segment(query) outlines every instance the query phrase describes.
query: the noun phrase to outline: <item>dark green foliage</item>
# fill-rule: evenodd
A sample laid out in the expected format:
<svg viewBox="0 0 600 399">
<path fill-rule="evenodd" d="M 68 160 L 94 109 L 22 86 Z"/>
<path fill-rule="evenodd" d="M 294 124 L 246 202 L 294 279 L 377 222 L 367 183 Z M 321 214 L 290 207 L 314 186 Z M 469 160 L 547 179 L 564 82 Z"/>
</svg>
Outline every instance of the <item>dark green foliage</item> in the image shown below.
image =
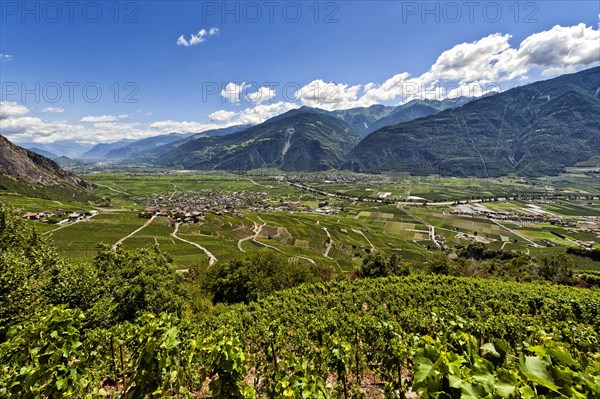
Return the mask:
<svg viewBox="0 0 600 399">
<path fill-rule="evenodd" d="M 0 343 L 4 340 L 7 329 L 20 322 L 35 319 L 44 313 L 52 305 L 62 305 L 87 311 L 86 327 L 109 326 L 122 321 L 131 321 L 146 312 L 158 313 L 165 312 L 180 314 L 188 307 L 188 296 L 182 285 L 183 278 L 169 267 L 170 259 L 155 247 L 141 249 L 136 251 L 114 250 L 106 246 L 101 247 L 95 259 L 90 263 L 66 263 L 59 260 L 52 246 L 28 224 L 20 218 L 8 207 L 0 204 Z"/>
<path fill-rule="evenodd" d="M 114 309 L 111 315 L 113 322 L 133 320 L 145 312 L 157 313 L 168 312 L 180 314 L 185 307 L 186 295 L 181 286 L 182 277 L 172 270 L 169 266 L 170 258 L 159 251 L 158 247 L 145 248 L 135 251 L 126 251 L 120 248 L 114 251 L 106 246 L 100 248 L 93 264 L 98 271 L 99 281 L 104 281 L 103 291 L 114 299 Z"/>
<path fill-rule="evenodd" d="M 44 295 L 46 285 L 49 279 L 49 270 L 60 265 L 54 250 L 43 237 L 24 221 L 14 214 L 13 209 L 0 204 L 0 343 L 4 340 L 8 328 L 14 324 L 30 319 L 34 315 L 43 314 L 48 302 Z"/>
<path fill-rule="evenodd" d="M 428 264 L 428 271 L 433 274 L 442 275 L 449 275 L 451 271 L 450 261 L 445 253 L 441 252 L 435 252 L 430 258 Z"/>
<path fill-rule="evenodd" d="M 575 268 L 575 264 L 573 260 L 565 254 L 559 254 L 550 255 L 543 257 L 537 273 L 543 278 L 560 284 L 571 284 L 573 280 L 573 272 Z"/>
<path fill-rule="evenodd" d="M 252 257 L 236 260 L 215 265 L 208 277 L 209 290 L 214 294 L 214 302 L 236 303 L 243 302 L 247 303 L 276 291 L 295 286 L 302 283 L 321 281 L 332 273 L 329 268 L 300 262 L 296 259 L 289 259 L 273 251 L 261 250 Z"/>
<path fill-rule="evenodd" d="M 411 274 L 413 266 L 410 262 L 404 261 L 394 253 L 391 257 L 381 253 L 374 254 L 376 255 L 370 254 L 364 258 L 361 266 L 357 269 L 356 273 L 357 277 L 364 278 L 372 278 L 392 276 L 394 275 L 399 276 L 407 276 Z"/>
<path fill-rule="evenodd" d="M 506 260 L 512 259 L 518 256 L 517 254 L 511 252 L 500 250 L 493 250 L 488 248 L 485 244 L 479 243 L 469 244 L 467 247 L 462 248 L 458 251 L 458 255 L 461 257 L 473 259 L 478 260 L 487 260 L 491 259 Z"/>
<path fill-rule="evenodd" d="M 595 261 L 596 261 L 600 262 L 600 249 L 593 249 L 589 250 L 577 247 L 568 247 L 566 251 L 566 253 L 584 257 L 587 257 Z"/>
<path fill-rule="evenodd" d="M 56 399 L 70 397 L 81 397 L 81 393 L 88 392 L 89 382 L 88 375 L 89 371 L 86 359 L 89 355 L 82 347 L 82 336 L 81 332 L 83 315 L 81 311 L 58 308 L 54 308 L 38 322 L 30 322 L 11 328 L 8 337 L 8 341 L 0 345 L 0 397 L 7 397 L 19 399 L 36 399 L 43 398 Z M 10 395 L 6 396 L 7 391 Z"/>
</svg>

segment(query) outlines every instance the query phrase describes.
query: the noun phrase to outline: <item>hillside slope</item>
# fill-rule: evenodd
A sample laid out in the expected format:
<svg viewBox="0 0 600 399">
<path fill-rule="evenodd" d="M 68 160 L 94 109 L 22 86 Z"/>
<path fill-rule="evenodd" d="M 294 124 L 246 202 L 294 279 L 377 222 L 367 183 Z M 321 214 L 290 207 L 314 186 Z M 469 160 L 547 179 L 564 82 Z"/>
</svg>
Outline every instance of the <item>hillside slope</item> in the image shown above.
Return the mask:
<svg viewBox="0 0 600 399">
<path fill-rule="evenodd" d="M 336 118 L 322 114 L 294 110 L 263 123 L 235 133 L 224 136 L 198 138 L 172 149 L 157 159 L 156 164 L 163 166 L 193 169 L 247 170 L 265 167 L 274 167 L 286 170 L 324 170 L 338 167 L 343 163 L 345 155 L 356 145 L 360 139 L 347 124 Z"/>
<path fill-rule="evenodd" d="M 8 140 L 4 136 L 0 135 L 0 173 L 33 186 L 47 187 L 57 185 L 69 186 L 73 188 L 85 188 L 89 189 L 93 187 L 90 183 L 62 169 L 53 161 L 43 156 L 29 150 L 19 147 Z"/>
<path fill-rule="evenodd" d="M 600 153 L 600 66 L 581 72 L 531 84 L 468 103 L 461 107 L 444 111 L 439 114 L 384 128 L 370 134 L 349 154 L 345 168 L 357 171 L 406 171 L 415 174 L 439 173 L 443 175 L 491 177 L 516 172 L 524 176 L 533 176 L 557 174 L 566 167 L 587 160 Z"/>
</svg>

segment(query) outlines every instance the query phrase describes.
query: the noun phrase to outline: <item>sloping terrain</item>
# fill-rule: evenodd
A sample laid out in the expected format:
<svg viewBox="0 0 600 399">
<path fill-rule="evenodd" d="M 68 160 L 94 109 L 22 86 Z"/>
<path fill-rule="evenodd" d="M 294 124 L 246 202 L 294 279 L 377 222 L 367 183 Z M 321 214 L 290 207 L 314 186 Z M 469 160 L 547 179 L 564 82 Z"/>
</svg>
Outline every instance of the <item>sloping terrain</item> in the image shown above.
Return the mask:
<svg viewBox="0 0 600 399">
<path fill-rule="evenodd" d="M 196 169 L 248 170 L 265 167 L 274 167 L 286 170 L 324 170 L 338 167 L 343 163 L 345 155 L 353 148 L 360 139 L 348 125 L 336 118 L 323 114 L 293 110 L 261 124 L 236 133 L 224 136 L 199 138 L 172 149 L 157 159 L 156 164 L 175 168 Z"/>
<path fill-rule="evenodd" d="M 416 174 L 438 173 L 443 175 L 492 177 L 516 172 L 524 176 L 556 175 L 567 167 L 596 156 L 600 153 L 600 68 L 596 67 L 577 73 L 512 89 L 505 92 L 473 101 L 461 107 L 444 111 L 439 114 L 384 128 L 370 134 L 350 153 L 345 167 L 357 171 L 406 171 Z"/>
<path fill-rule="evenodd" d="M 92 185 L 84 180 L 62 169 L 53 161 L 43 156 L 15 145 L 0 134 L 0 173 L 33 186 L 44 186 L 63 185 L 75 188 L 92 188 Z"/>
</svg>

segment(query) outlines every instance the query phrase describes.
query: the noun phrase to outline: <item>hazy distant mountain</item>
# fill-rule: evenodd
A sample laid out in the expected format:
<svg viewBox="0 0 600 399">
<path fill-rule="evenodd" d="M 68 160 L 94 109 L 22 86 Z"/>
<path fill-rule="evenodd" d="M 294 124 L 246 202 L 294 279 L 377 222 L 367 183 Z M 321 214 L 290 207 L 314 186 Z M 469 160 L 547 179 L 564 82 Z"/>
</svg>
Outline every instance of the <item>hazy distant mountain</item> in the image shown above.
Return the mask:
<svg viewBox="0 0 600 399">
<path fill-rule="evenodd" d="M 55 155 L 55 157 L 64 156 L 71 158 L 78 158 L 85 152 L 92 148 L 93 144 L 81 143 L 69 140 L 65 140 L 61 141 L 57 141 L 52 143 L 21 142 L 15 143 L 24 148 L 34 151 L 33 149 L 44 151 Z"/>
<path fill-rule="evenodd" d="M 129 139 L 125 139 L 116 142 L 110 143 L 100 143 L 95 145 L 90 149 L 84 153 L 80 157 L 81 159 L 90 160 L 104 160 L 105 157 L 110 151 L 122 148 L 131 143 L 135 142 L 136 140 Z"/>
<path fill-rule="evenodd" d="M 161 146 L 167 144 L 182 140 L 189 135 L 182 135 L 184 134 L 171 133 L 171 134 L 155 136 L 135 141 L 118 148 L 110 150 L 104 155 L 104 159 L 109 160 L 124 160 L 131 159 L 141 152 L 153 149 Z"/>
<path fill-rule="evenodd" d="M 152 163 L 161 156 L 175 148 L 185 145 L 187 143 L 203 137 L 210 137 L 223 136 L 243 130 L 249 127 L 249 125 L 238 125 L 233 127 L 209 130 L 204 132 L 184 135 L 180 135 L 178 139 L 164 144 L 142 150 L 137 152 L 129 158 L 129 161 L 140 163 Z"/>
<path fill-rule="evenodd" d="M 223 136 L 196 138 L 170 150 L 157 159 L 156 163 L 163 166 L 190 169 L 207 169 L 246 170 L 264 167 L 276 167 L 285 170 L 323 170 L 339 167 L 347 154 L 361 138 L 344 122 L 334 117 L 320 113 L 293 110 L 284 114 L 236 133 Z"/>
<path fill-rule="evenodd" d="M 404 170 L 413 173 L 439 173 L 445 175 L 462 175 L 497 176 L 512 172 L 527 176 L 557 174 L 566 167 L 589 159 L 600 154 L 600 66 L 580 72 L 530 84 L 470 102 L 461 107 L 443 111 L 435 115 L 383 128 L 367 136 L 349 155 L 345 167 L 358 171 Z"/>
<path fill-rule="evenodd" d="M 59 157 L 59 156 L 55 154 L 45 150 L 37 148 L 38 147 L 30 147 L 32 148 L 27 148 L 31 151 L 41 155 L 47 158 L 54 160 L 54 159 Z"/>
<path fill-rule="evenodd" d="M 62 186 L 67 186 L 73 188 L 92 188 L 92 185 L 84 180 L 62 169 L 53 161 L 39 154 L 18 146 L 8 140 L 4 136 L 0 135 L 0 175 L 6 175 L 20 182 L 39 187 Z"/>
<path fill-rule="evenodd" d="M 377 104 L 369 107 L 354 108 L 352 109 L 333 111 L 329 112 L 329 114 L 342 120 L 352 127 L 355 132 L 364 137 L 371 131 L 371 127 L 380 120 L 385 119 L 389 114 L 395 110 L 395 107 Z"/>
<path fill-rule="evenodd" d="M 52 160 L 55 162 L 62 168 L 69 168 L 77 166 L 82 165 L 82 163 L 76 160 L 66 157 L 62 156 Z"/>
</svg>

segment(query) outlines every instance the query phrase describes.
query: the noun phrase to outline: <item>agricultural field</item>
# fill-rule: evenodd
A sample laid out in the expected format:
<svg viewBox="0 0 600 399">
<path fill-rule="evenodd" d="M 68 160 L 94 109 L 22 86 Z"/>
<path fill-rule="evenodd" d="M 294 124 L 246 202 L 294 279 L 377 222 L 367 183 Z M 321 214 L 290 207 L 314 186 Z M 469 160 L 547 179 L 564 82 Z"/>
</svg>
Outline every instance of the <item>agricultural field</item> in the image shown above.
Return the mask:
<svg viewBox="0 0 600 399">
<path fill-rule="evenodd" d="M 90 259 L 95 255 L 98 242 L 113 245 L 118 242 L 127 250 L 156 244 L 173 258 L 173 268 L 183 270 L 195 265 L 243 258 L 263 248 L 269 248 L 301 262 L 315 262 L 327 265 L 342 273 L 351 272 L 370 253 L 381 251 L 396 254 L 420 267 L 425 266 L 433 250 L 441 248 L 451 252 L 475 242 L 484 244 L 491 249 L 536 254 L 547 254 L 588 243 L 595 248 L 599 247 L 600 235 L 592 229 L 600 223 L 600 200 L 597 192 L 575 195 L 586 176 L 566 175 L 561 178 L 525 182 L 516 178 L 488 179 L 470 179 L 433 177 L 373 176 L 374 181 L 385 179 L 394 183 L 370 183 L 362 176 L 336 172 L 330 179 L 360 179 L 358 184 L 327 182 L 315 175 L 315 182 L 290 183 L 296 177 L 282 173 L 276 178 L 259 173 L 242 175 L 220 172 L 177 171 L 154 173 L 95 173 L 84 177 L 97 185 L 96 195 L 110 199 L 110 207 L 68 202 L 60 202 L 5 195 L 0 199 L 24 211 L 53 210 L 59 208 L 69 211 L 97 209 L 101 214 L 81 222 L 61 225 L 31 221 L 39 231 L 52 239 L 63 257 L 77 260 Z M 151 221 L 138 215 L 145 207 L 142 198 L 162 197 L 174 208 L 191 196 L 211 196 L 217 193 L 228 201 L 237 198 L 252 198 L 236 210 L 223 203 L 223 211 L 205 209 L 195 223 L 178 223 L 174 216 L 156 217 Z M 497 220 L 486 214 L 456 214 L 458 202 L 470 209 L 520 216 L 543 215 L 534 220 Z M 593 261 L 573 256 L 579 266 L 586 269 L 600 269 Z M 256 195 L 263 200 L 257 205 L 253 202 Z M 480 198 L 497 198 L 480 203 Z M 297 204 L 298 209 L 288 208 L 289 204 Z M 562 188 L 550 186 L 554 182 Z M 356 200 L 362 194 L 367 198 Z"/>
<path fill-rule="evenodd" d="M 84 221 L 67 225 L 63 227 L 57 227 L 57 230 L 45 232 L 54 243 L 60 256 L 73 260 L 83 260 L 92 258 L 96 253 L 96 248 L 98 244 L 102 244 L 113 245 L 120 239 L 126 236 L 144 224 L 147 220 L 139 218 L 136 214 L 124 212 L 118 213 L 104 213 Z"/>
</svg>

